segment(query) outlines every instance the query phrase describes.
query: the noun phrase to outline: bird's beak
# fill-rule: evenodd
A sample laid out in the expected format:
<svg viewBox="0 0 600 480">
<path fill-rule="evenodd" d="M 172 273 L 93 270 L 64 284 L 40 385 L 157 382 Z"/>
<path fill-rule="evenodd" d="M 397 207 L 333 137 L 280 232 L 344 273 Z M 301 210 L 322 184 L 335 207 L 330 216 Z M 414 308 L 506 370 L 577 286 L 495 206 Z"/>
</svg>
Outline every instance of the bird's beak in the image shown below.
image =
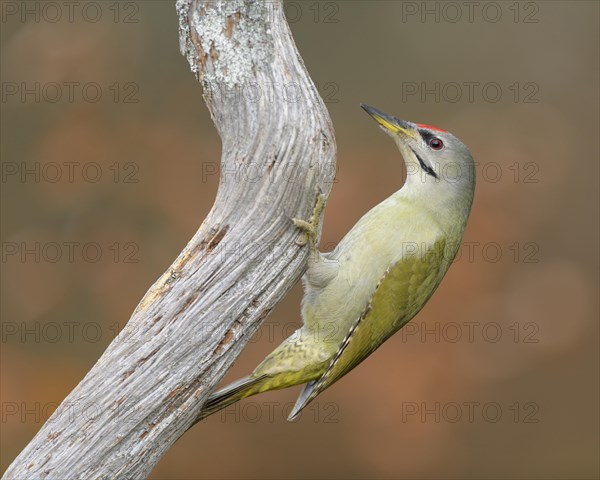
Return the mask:
<svg viewBox="0 0 600 480">
<path fill-rule="evenodd" d="M 361 107 L 384 128 L 391 133 L 398 134 L 402 136 L 411 138 L 412 139 L 417 139 L 417 134 L 411 123 L 399 119 L 391 115 L 389 115 L 369 105 L 361 104 Z"/>
</svg>

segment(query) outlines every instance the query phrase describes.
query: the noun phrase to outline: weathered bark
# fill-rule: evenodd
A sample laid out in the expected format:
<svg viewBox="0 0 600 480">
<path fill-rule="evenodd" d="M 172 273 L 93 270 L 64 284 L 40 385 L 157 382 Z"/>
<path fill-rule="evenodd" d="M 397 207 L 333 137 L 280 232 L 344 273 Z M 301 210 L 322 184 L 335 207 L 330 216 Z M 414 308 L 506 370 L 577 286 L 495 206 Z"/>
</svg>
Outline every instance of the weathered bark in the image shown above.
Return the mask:
<svg viewBox="0 0 600 480">
<path fill-rule="evenodd" d="M 204 97 L 222 140 L 221 179 L 215 204 L 203 224 L 169 269 L 156 281 L 135 310 L 126 327 L 8 469 L 5 479 L 60 478 L 146 478 L 158 461 L 194 421 L 205 400 L 268 314 L 302 274 L 308 250 L 295 244 L 299 233 L 290 221 L 291 217 L 309 218 L 319 190 L 328 194 L 334 174 L 335 141 L 328 113 L 304 67 L 296 49 L 279 2 L 181 0 L 177 3 L 182 51 L 204 87 Z"/>
</svg>

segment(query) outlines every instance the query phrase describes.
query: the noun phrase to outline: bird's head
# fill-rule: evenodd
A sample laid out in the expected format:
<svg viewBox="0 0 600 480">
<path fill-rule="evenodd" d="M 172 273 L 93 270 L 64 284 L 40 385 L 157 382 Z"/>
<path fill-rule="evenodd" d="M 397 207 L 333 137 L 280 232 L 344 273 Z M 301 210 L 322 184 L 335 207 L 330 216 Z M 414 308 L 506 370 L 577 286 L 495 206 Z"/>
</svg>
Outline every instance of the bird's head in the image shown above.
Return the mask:
<svg viewBox="0 0 600 480">
<path fill-rule="evenodd" d="M 361 104 L 362 108 L 377 121 L 383 130 L 394 139 L 400 150 L 405 161 L 407 169 L 407 177 L 406 184 L 414 189 L 418 184 L 423 184 L 428 189 L 439 190 L 448 188 L 453 191 L 472 195 L 475 183 L 474 161 L 468 148 L 462 141 L 452 134 L 444 130 L 429 125 L 407 122 L 367 105 Z"/>
</svg>

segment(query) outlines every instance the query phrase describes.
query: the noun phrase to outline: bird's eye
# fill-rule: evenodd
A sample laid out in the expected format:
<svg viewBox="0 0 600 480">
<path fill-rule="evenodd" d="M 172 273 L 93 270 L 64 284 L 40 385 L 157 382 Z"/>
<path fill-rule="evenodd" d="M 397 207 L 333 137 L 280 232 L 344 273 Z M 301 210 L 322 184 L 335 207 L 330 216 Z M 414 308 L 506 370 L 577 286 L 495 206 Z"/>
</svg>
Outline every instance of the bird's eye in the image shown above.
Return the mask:
<svg viewBox="0 0 600 480">
<path fill-rule="evenodd" d="M 434 138 L 429 139 L 428 144 L 430 148 L 437 151 L 441 150 L 444 146 L 442 140 L 436 137 L 432 137 Z"/>
</svg>

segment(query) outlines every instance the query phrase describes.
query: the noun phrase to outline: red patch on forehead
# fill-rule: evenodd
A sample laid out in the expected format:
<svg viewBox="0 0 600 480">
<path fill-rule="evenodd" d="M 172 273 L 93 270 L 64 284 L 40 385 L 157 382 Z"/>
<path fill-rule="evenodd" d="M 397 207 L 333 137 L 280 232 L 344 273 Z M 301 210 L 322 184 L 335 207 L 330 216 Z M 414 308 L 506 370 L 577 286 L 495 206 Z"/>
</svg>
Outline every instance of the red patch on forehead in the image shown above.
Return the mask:
<svg viewBox="0 0 600 480">
<path fill-rule="evenodd" d="M 446 131 L 437 127 L 425 124 L 417 124 L 418 127 L 421 128 L 435 131 L 446 132 Z"/>
</svg>

